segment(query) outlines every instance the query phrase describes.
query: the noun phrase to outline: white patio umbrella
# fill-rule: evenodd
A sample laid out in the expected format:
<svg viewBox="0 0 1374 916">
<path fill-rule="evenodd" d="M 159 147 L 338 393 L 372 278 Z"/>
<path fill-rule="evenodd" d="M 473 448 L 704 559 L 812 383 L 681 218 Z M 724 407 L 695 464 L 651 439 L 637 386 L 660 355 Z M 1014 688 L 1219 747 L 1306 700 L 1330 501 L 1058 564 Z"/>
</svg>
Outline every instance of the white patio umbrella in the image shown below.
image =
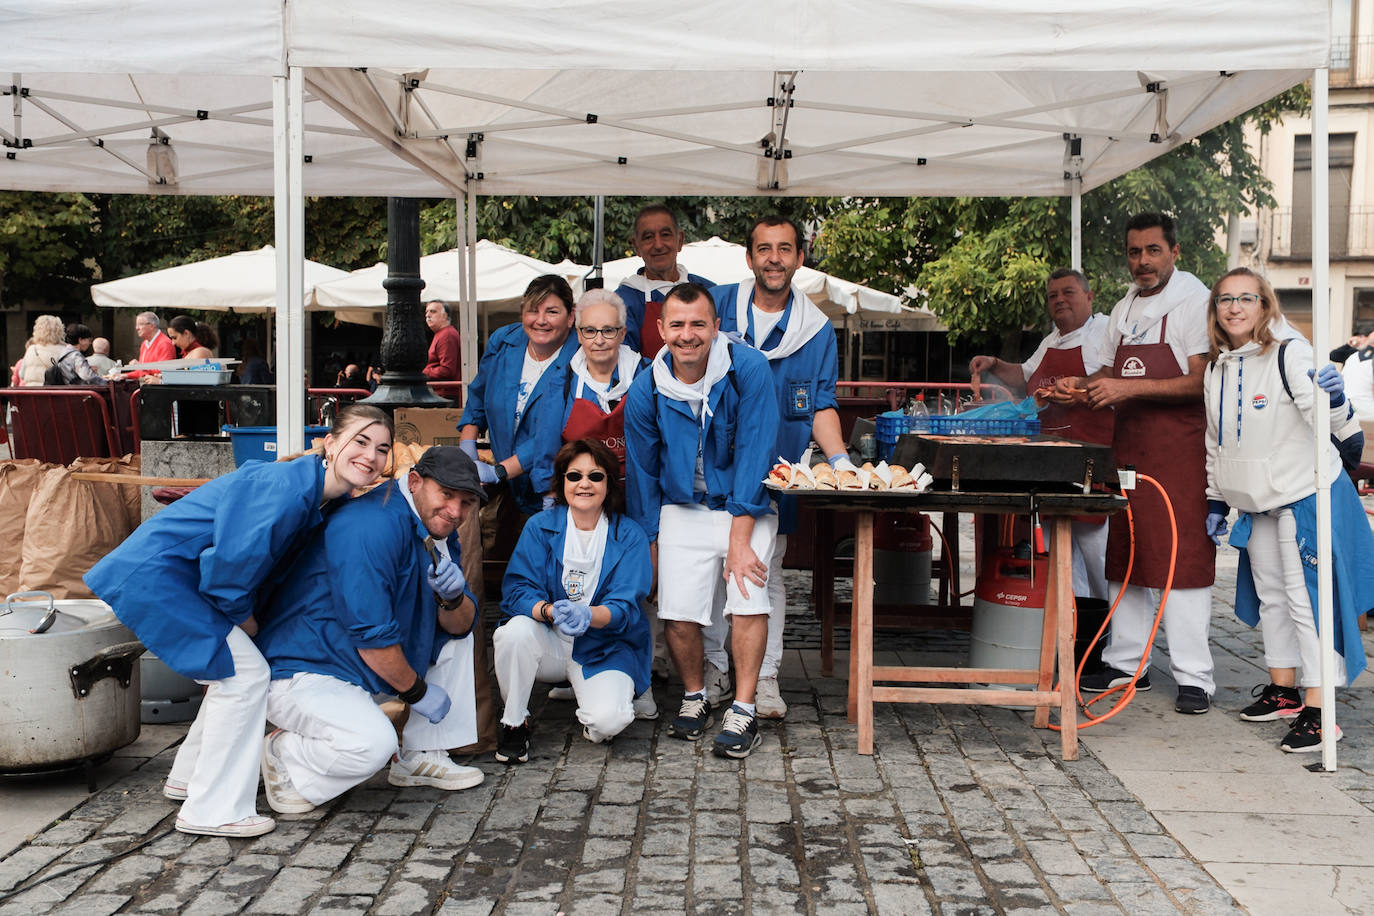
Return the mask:
<svg viewBox="0 0 1374 916">
<path fill-rule="evenodd" d="M 530 281 L 541 275 L 552 273 L 566 278 L 576 291 L 587 268 L 567 261 L 556 265 L 520 253 L 484 238 L 476 244 L 476 302 L 487 312 L 517 312 L 521 298 Z M 319 309 L 330 309 L 348 320 L 358 320 L 363 314 L 375 313 L 379 316 L 385 310 L 387 295 L 382 284 L 387 274 L 387 264 L 381 263 L 354 272 L 315 287 L 312 307 Z M 462 297 L 459 282 L 460 260 L 466 256 L 464 249 L 456 248 L 422 257 L 420 261 L 420 274 L 425 283 L 421 296 L 424 301 L 438 299 L 457 303 Z"/>
<path fill-rule="evenodd" d="M 277 270 L 275 250 L 271 245 L 258 249 L 185 264 L 98 284 L 91 287 L 91 297 L 97 306 L 133 308 L 161 312 L 189 309 L 259 313 L 274 311 L 277 299 Z M 347 271 L 306 260 L 304 266 L 307 304 L 310 298 L 310 290 L 317 284 L 347 276 Z"/>
<path fill-rule="evenodd" d="M 856 314 L 862 317 L 903 316 L 902 329 L 935 330 L 941 328 L 935 314 L 926 309 L 903 305 L 898 297 L 803 266 L 796 273 L 792 282 L 833 320 Z M 691 272 L 707 278 L 717 284 L 728 284 L 752 277 L 752 273 L 746 263 L 744 246 L 713 237 L 708 240 L 685 244 L 677 260 Z M 638 256 L 608 262 L 603 265 L 606 288 L 613 289 L 644 265 Z"/>
</svg>

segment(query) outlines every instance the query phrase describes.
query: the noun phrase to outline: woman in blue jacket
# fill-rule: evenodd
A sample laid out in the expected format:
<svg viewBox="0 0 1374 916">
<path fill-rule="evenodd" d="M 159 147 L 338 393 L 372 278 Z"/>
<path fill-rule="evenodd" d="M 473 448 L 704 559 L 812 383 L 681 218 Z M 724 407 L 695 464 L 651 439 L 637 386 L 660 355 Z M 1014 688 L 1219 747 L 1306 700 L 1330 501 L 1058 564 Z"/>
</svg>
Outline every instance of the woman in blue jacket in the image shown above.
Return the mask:
<svg viewBox="0 0 1374 916">
<path fill-rule="evenodd" d="M 476 439 L 482 429 L 487 431 L 495 463 L 477 463 L 482 484 L 509 483 L 510 494 L 523 515 L 530 516 L 540 511 L 549 488 L 554 454 L 558 451 L 563 419 L 566 375 L 572 357 L 579 347 L 572 334 L 574 297 L 567 281 L 556 275 L 542 275 L 531 282 L 523 295 L 520 325 L 505 325 L 490 336 L 475 379 L 470 384 L 460 428 L 460 447 L 477 461 Z M 501 511 L 503 502 L 498 490 L 491 502 L 492 511 Z"/>
<path fill-rule="evenodd" d="M 201 709 L 176 758 L 163 790 L 168 798 L 184 800 L 175 827 L 184 833 L 240 837 L 260 835 L 274 829 L 274 820 L 256 813 L 256 797 L 270 669 L 252 640 L 259 626 L 255 614 L 260 599 L 276 586 L 331 502 L 376 481 L 385 468 L 392 441 L 392 420 L 376 407 L 353 405 L 342 409 L 323 445 L 293 460 L 254 462 L 207 483 L 153 517 L 88 572 L 84 581 L 147 646 L 172 669 L 207 686 Z"/>
<path fill-rule="evenodd" d="M 593 742 L 608 741 L 634 720 L 633 698 L 649 688 L 652 647 L 649 625 L 640 608 L 652 578 L 649 543 L 641 528 L 624 515 L 624 498 L 615 455 L 603 444 L 590 438 L 565 444 L 554 461 L 554 506 L 531 519 L 520 537 L 503 582 L 502 610 L 508 616 L 494 635 L 495 668 L 505 705 L 496 760 L 520 764 L 528 759 L 530 729 L 527 704 L 535 681 L 572 683 L 585 738 Z"/>
</svg>

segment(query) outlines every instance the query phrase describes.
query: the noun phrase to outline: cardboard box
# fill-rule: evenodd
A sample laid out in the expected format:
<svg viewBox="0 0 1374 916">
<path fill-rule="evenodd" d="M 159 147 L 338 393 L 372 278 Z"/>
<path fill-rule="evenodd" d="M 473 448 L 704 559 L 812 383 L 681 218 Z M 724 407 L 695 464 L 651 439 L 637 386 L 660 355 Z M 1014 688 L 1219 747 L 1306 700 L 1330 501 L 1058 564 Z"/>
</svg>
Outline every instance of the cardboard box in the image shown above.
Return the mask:
<svg viewBox="0 0 1374 916">
<path fill-rule="evenodd" d="M 1368 421 L 1362 420 L 1361 425 L 1364 435 L 1364 447 L 1361 460 L 1362 464 L 1374 465 L 1374 421 Z"/>
<path fill-rule="evenodd" d="M 456 445 L 459 440 L 458 428 L 463 412 L 461 408 L 398 408 L 394 415 L 396 439 L 409 444 L 430 445 Z"/>
</svg>

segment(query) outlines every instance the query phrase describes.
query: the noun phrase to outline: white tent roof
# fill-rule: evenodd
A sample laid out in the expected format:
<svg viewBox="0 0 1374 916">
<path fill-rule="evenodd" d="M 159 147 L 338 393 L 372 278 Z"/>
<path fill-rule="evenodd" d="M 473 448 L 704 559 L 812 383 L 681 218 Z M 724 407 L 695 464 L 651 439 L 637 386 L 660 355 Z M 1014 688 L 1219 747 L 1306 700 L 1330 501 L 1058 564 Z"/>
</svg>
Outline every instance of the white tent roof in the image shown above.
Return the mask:
<svg viewBox="0 0 1374 916">
<path fill-rule="evenodd" d="M 833 276 L 803 265 L 795 274 L 792 282 L 832 318 L 847 314 L 864 313 L 902 314 L 914 318 L 927 318 L 931 329 L 938 328 L 938 321 L 930 310 L 904 307 L 898 297 Z M 719 284 L 734 283 L 754 276 L 746 263 L 744 246 L 713 237 L 708 240 L 685 244 L 677 260 L 690 271 Z M 643 267 L 643 260 L 637 256 L 606 262 L 603 267 L 606 288 L 614 289 L 627 277 L 632 275 Z"/>
<path fill-rule="evenodd" d="M 575 285 L 588 268 L 567 261 L 558 266 L 520 253 L 484 238 L 476 244 L 476 302 L 492 309 L 517 307 L 528 284 L 538 276 L 552 273 L 562 276 Z M 381 263 L 346 274 L 315 288 L 314 307 L 346 312 L 351 309 L 382 310 L 387 304 L 387 293 L 382 284 L 387 274 L 387 264 Z M 426 282 L 421 294 L 422 301 L 437 299 L 455 302 L 461 299 L 459 284 L 459 261 L 467 256 L 465 250 L 453 249 L 420 258 L 420 276 Z"/>
<path fill-rule="evenodd" d="M 0 10 L 19 114 L 0 121 L 9 156 L 0 162 L 0 188 L 149 191 L 148 145 L 154 127 L 168 136 L 177 155 L 176 184 L 150 187 L 184 193 L 271 193 L 270 79 L 288 65 L 304 68 L 309 94 L 303 180 L 306 194 L 452 194 L 470 178 L 477 194 L 755 194 L 1069 194 L 1076 173 L 1089 190 L 1302 80 L 1329 57 L 1325 0 L 1259 4 L 1237 0 L 1157 0 L 1146 10 L 1127 0 L 1039 0 L 971 6 L 961 0 L 773 0 L 746 5 L 724 0 L 651 10 L 590 0 L 412 1 L 399 5 L 363 0 L 245 0 L 229 8 L 204 0 L 49 0 Z M 1082 140 L 1074 158 L 1064 134 Z"/>
<path fill-rule="evenodd" d="M 275 310 L 277 300 L 277 272 L 276 253 L 272 246 L 189 263 L 91 286 L 92 299 L 97 306 L 137 308 L 156 311 L 195 309 L 217 311 L 262 312 Z M 346 271 L 308 260 L 303 263 L 307 304 L 314 285 L 349 276 Z"/>
</svg>

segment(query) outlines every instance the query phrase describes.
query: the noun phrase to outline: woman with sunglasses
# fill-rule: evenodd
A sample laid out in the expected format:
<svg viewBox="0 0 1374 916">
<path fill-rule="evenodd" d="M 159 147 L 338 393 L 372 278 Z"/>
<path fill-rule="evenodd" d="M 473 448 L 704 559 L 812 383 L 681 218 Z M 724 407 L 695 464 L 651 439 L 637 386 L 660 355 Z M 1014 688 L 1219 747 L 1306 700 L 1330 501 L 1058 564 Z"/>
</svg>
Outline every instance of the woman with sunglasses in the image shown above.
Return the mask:
<svg viewBox="0 0 1374 916">
<path fill-rule="evenodd" d="M 624 421 L 624 398 L 632 382 L 646 362 L 637 352 L 624 343 L 626 332 L 626 305 L 618 294 L 604 289 L 592 289 L 583 294 L 576 305 L 575 321 L 580 347 L 571 359 L 562 437 L 564 443 L 590 437 L 602 442 L 615 454 L 619 462 L 619 474 L 623 479 L 625 459 Z"/>
<path fill-rule="evenodd" d="M 1226 516 L 1232 506 L 1240 512 L 1229 543 L 1240 550 L 1234 613 L 1243 621 L 1261 627 L 1270 682 L 1253 690 L 1256 701 L 1239 713 L 1246 722 L 1287 721 L 1292 725 L 1279 746 L 1288 753 L 1319 751 L 1322 739 L 1320 646 L 1313 611 L 1316 604 L 1316 492 L 1313 455 L 1314 411 L 1327 408 L 1338 451 L 1331 454 L 1332 553 L 1335 591 L 1334 638 L 1340 655 L 1335 676 L 1338 686 L 1354 679 L 1366 665 L 1357 618 L 1374 607 L 1374 583 L 1367 574 L 1374 565 L 1374 540 L 1352 482 L 1341 470 L 1342 454 L 1359 456 L 1364 440 L 1335 365 L 1323 365 L 1314 377 L 1324 395 L 1314 402 L 1312 346 L 1284 319 L 1271 284 L 1248 268 L 1236 268 L 1215 285 L 1209 307 L 1211 362 L 1204 377 L 1207 415 L 1207 533 L 1216 543 L 1227 530 Z"/>
<path fill-rule="evenodd" d="M 640 608 L 651 583 L 649 543 L 641 528 L 624 514 L 624 495 L 615 456 L 603 443 L 585 438 L 563 445 L 554 460 L 554 506 L 531 519 L 520 537 L 503 582 L 501 607 L 507 618 L 493 635 L 495 670 L 505 704 L 496 759 L 507 764 L 528 761 L 530 730 L 528 703 L 535 682 L 571 682 L 585 739 L 597 743 L 610 740 L 634 720 L 633 698 L 649 688 L 651 648 L 649 625 Z"/>
<path fill-rule="evenodd" d="M 183 802 L 175 827 L 183 833 L 231 837 L 253 837 L 273 830 L 274 819 L 256 814 L 256 800 L 270 672 L 256 645 L 258 600 L 282 581 L 292 561 L 332 504 L 377 481 L 387 464 L 393 433 L 391 416 L 372 406 L 351 405 L 342 409 L 323 445 L 298 457 L 274 462 L 255 461 L 203 485 L 148 520 L 85 575 L 85 582 L 168 667 L 207 686 L 204 701 L 163 785 L 164 796 Z"/>
</svg>

